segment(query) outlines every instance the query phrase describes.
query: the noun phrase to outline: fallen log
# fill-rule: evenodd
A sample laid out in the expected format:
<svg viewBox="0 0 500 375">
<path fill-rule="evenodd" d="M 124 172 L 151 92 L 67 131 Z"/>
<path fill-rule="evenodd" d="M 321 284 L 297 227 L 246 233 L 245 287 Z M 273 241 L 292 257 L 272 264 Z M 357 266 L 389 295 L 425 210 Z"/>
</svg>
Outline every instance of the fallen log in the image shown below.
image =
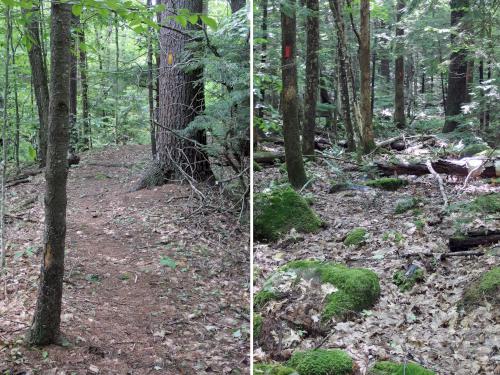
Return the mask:
<svg viewBox="0 0 500 375">
<path fill-rule="evenodd" d="M 449 240 L 448 246 L 451 252 L 455 252 L 464 251 L 478 246 L 496 244 L 494 243 L 500 242 L 500 230 L 498 231 L 481 231 L 469 232 L 464 235 L 458 235 L 450 237 Z"/>
<path fill-rule="evenodd" d="M 494 161 L 486 161 L 476 158 L 464 158 L 466 159 L 454 160 L 439 159 L 436 161 L 431 162 L 432 168 L 438 173 L 450 175 L 467 177 L 470 171 L 474 169 L 477 163 L 484 163 L 483 167 L 480 169 L 475 177 L 490 178 L 497 177 Z M 419 176 L 429 174 L 431 173 L 425 162 L 413 163 L 401 162 L 397 163 L 375 162 L 376 169 L 384 176 L 399 175 L 414 175 Z"/>
<path fill-rule="evenodd" d="M 273 165 L 277 161 L 281 163 L 285 161 L 285 154 L 282 152 L 256 151 L 258 152 L 254 152 L 253 158 L 256 163 L 263 165 Z"/>
</svg>

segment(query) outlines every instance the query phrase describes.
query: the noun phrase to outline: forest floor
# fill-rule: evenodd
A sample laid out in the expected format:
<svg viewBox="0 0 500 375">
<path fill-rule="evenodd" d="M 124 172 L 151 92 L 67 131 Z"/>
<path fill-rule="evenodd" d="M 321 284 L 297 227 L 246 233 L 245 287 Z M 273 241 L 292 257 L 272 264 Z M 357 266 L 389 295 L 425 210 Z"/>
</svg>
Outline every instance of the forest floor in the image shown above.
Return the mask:
<svg viewBox="0 0 500 375">
<path fill-rule="evenodd" d="M 447 241 L 453 230 L 448 219 L 441 220 L 443 201 L 436 179 L 431 176 L 401 176 L 409 181 L 408 185 L 396 191 L 386 191 L 378 189 L 352 190 L 329 194 L 332 183 L 343 179 L 361 185 L 366 178 L 366 173 L 353 171 L 352 164 L 328 159 L 319 159 L 314 163 L 307 163 L 308 177 L 314 176 L 314 182 L 304 192 L 313 198 L 312 208 L 326 224 L 326 228 L 314 234 L 291 233 L 275 243 L 254 243 L 254 269 L 256 292 L 260 290 L 265 280 L 279 267 L 293 260 L 314 259 L 344 264 L 350 267 L 364 267 L 376 272 L 380 279 L 381 297 L 374 307 L 350 321 L 335 321 L 326 334 L 304 336 L 300 329 L 281 332 L 279 346 L 285 359 L 292 351 L 321 347 L 325 349 L 340 348 L 348 352 L 355 361 L 360 374 L 366 374 L 368 368 L 377 360 L 414 361 L 442 375 L 500 374 L 500 312 L 491 306 L 480 307 L 463 316 L 458 312 L 457 307 L 465 289 L 483 273 L 500 264 L 500 247 L 494 246 L 485 249 L 485 255 L 452 257 L 441 260 L 438 256 L 448 252 Z M 445 178 L 445 190 L 451 204 L 469 200 L 486 193 L 500 190 L 487 180 L 475 179 L 463 188 L 464 179 Z M 425 271 L 425 281 L 415 285 L 411 291 L 403 292 L 392 282 L 395 271 L 404 270 L 411 262 Z M 266 304 L 263 316 L 275 310 L 274 316 L 296 317 L 307 312 L 306 301 L 276 301 Z M 286 181 L 286 173 L 276 165 L 255 173 L 255 192 L 263 191 L 272 185 Z M 424 203 L 418 210 L 396 215 L 394 211 L 397 199 L 419 196 Z M 348 232 L 357 227 L 364 227 L 369 233 L 365 243 L 358 247 L 348 247 L 342 242 Z M 267 353 L 257 344 L 254 353 L 256 362 L 269 361 L 278 353 Z M 415 158 L 416 154 L 405 151 L 395 153 L 397 158 Z M 267 144 L 266 151 L 282 151 L 279 147 Z M 340 158 L 349 159 L 344 154 Z"/>
<path fill-rule="evenodd" d="M 31 181 L 11 188 L 7 192 L 8 222 L 5 234 L 8 242 L 7 275 L 1 278 L 0 307 L 0 373 L 5 374 L 239 374 L 249 373 L 249 236 L 233 214 L 204 209 L 188 185 L 169 184 L 149 190 L 131 191 L 148 159 L 148 148 L 144 146 L 107 147 L 83 154 L 80 164 L 70 169 L 68 185 L 68 219 L 62 319 L 62 332 L 65 338 L 65 345 L 40 348 L 28 348 L 21 342 L 30 324 L 36 301 L 43 231 L 43 200 L 44 180 L 42 175 L 34 176 Z"/>
</svg>

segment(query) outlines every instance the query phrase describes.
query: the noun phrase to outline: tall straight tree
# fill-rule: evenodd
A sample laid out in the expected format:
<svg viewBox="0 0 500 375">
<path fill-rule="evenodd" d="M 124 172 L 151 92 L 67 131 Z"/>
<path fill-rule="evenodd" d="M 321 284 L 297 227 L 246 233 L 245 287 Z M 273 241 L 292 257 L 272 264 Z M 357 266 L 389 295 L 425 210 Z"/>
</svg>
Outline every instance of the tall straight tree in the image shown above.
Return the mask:
<svg viewBox="0 0 500 375">
<path fill-rule="evenodd" d="M 153 37 L 154 35 L 152 27 L 148 27 L 148 36 L 147 40 L 148 46 L 147 54 L 148 76 L 148 100 L 149 112 L 150 130 L 151 148 L 152 156 L 155 157 L 156 155 L 156 128 L 155 124 L 154 91 L 154 87 L 153 60 Z M 151 8 L 152 4 L 152 0 L 147 0 L 147 7 Z"/>
<path fill-rule="evenodd" d="M 362 122 L 361 134 L 363 151 L 364 153 L 368 153 L 375 148 L 372 119 L 371 102 L 371 79 L 370 62 L 371 58 L 370 49 L 370 0 L 361 0 L 360 5 L 360 45 L 359 52 L 360 74 L 360 106 Z"/>
<path fill-rule="evenodd" d="M 189 26 L 184 27 L 171 18 L 176 15 L 178 9 L 186 9 L 193 13 L 201 14 L 203 10 L 202 0 L 160 0 L 166 6 L 161 16 L 162 27 L 160 31 L 160 50 L 159 101 L 159 118 L 156 139 L 158 160 L 167 178 L 181 178 L 187 174 L 200 181 L 212 176 L 207 156 L 200 146 L 206 144 L 206 134 L 202 131 L 195 131 L 188 137 L 180 134 L 196 116 L 202 113 L 204 109 L 204 89 L 202 69 L 187 69 L 188 61 L 186 48 L 189 43 L 195 42 L 196 38 Z"/>
<path fill-rule="evenodd" d="M 306 41 L 307 46 L 306 59 L 306 78 L 305 101 L 305 108 L 304 112 L 305 117 L 303 133 L 303 142 L 302 146 L 304 155 L 310 156 L 314 156 L 314 133 L 316 125 L 316 105 L 318 96 L 319 74 L 319 60 L 318 56 L 319 52 L 319 0 L 306 0 L 306 5 L 308 12 L 306 24 L 306 30 L 307 34 Z"/>
<path fill-rule="evenodd" d="M 283 127 L 286 163 L 289 183 L 296 189 L 303 187 L 306 182 L 306 177 L 302 154 L 298 116 L 296 50 L 296 4 L 295 0 L 290 0 L 281 4 L 282 60 L 282 97 Z"/>
<path fill-rule="evenodd" d="M 83 123 L 82 132 L 81 146 L 83 150 L 87 150 L 91 148 L 92 143 L 91 136 L 91 131 L 90 116 L 88 92 L 89 87 L 87 73 L 88 68 L 85 38 L 85 24 L 81 23 L 78 33 L 79 37 L 79 67 L 82 93 L 81 97 L 82 103 L 82 119 Z"/>
<path fill-rule="evenodd" d="M 396 19 L 397 23 L 396 30 L 396 39 L 395 48 L 396 52 L 395 67 L 395 85 L 394 108 L 394 122 L 397 128 L 402 129 L 406 126 L 405 109 L 404 80 L 405 73 L 404 70 L 404 54 L 402 38 L 404 34 L 404 30 L 400 24 L 403 12 L 405 8 L 405 0 L 398 0 L 396 7 Z"/>
<path fill-rule="evenodd" d="M 465 19 L 467 15 L 469 7 L 469 0 L 450 0 L 451 14 L 451 40 L 452 52 L 450 58 L 450 62 L 448 70 L 448 92 L 445 113 L 446 117 L 443 132 L 446 133 L 455 130 L 459 123 L 455 116 L 462 114 L 461 106 L 468 101 L 467 86 L 467 51 L 461 39 L 461 35 L 466 29 L 466 24 Z"/>
<path fill-rule="evenodd" d="M 71 51 L 71 55 L 70 90 L 70 105 L 69 109 L 70 129 L 70 142 L 73 147 L 77 148 L 79 140 L 78 136 L 77 120 L 78 92 L 78 32 L 80 25 L 80 17 L 73 14 L 72 16 Z"/>
<path fill-rule="evenodd" d="M 49 113 L 49 96 L 47 72 L 40 34 L 40 2 L 34 1 L 31 9 L 27 10 L 23 8 L 23 14 L 29 17 L 26 27 L 26 32 L 30 40 L 30 46 L 28 53 L 36 102 L 37 104 L 39 122 L 38 137 L 38 160 L 40 167 L 45 167 L 46 162 L 47 144 L 48 119 Z"/>
<path fill-rule="evenodd" d="M 32 325 L 28 335 L 28 340 L 31 344 L 44 345 L 58 342 L 60 334 L 60 320 L 63 285 L 66 224 L 67 193 L 66 189 L 68 169 L 67 160 L 67 155 L 69 140 L 69 93 L 71 62 L 71 4 L 53 0 L 51 8 L 51 72 L 48 139 L 47 158 L 47 164 L 45 174 L 46 183 L 45 200 L 45 225 L 44 246 L 37 303 Z"/>
</svg>

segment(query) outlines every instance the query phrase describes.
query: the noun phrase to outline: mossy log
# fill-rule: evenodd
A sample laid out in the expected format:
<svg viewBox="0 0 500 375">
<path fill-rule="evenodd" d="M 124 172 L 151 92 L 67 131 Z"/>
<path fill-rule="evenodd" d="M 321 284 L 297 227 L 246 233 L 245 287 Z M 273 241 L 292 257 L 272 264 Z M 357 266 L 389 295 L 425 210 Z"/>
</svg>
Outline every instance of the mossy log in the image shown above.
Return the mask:
<svg viewBox="0 0 500 375">
<path fill-rule="evenodd" d="M 479 231 L 469 232 L 464 235 L 458 235 L 450 237 L 448 245 L 451 252 L 456 252 L 468 250 L 468 249 L 483 245 L 490 245 L 495 243 L 500 242 L 500 230 L 496 231 Z"/>
<path fill-rule="evenodd" d="M 385 176 L 391 176 L 395 174 L 400 175 L 414 175 L 418 176 L 430 174 L 430 172 L 425 162 L 415 163 L 407 163 L 403 162 L 395 163 L 376 162 L 375 165 L 380 173 Z M 437 173 L 450 175 L 467 177 L 470 172 L 468 166 L 472 162 L 471 158 L 466 159 L 452 160 L 439 159 L 431 163 L 433 168 Z M 484 168 L 478 176 L 484 178 L 490 178 L 497 177 L 494 162 L 488 161 L 484 164 Z M 477 159 L 479 162 L 481 159 Z"/>
<path fill-rule="evenodd" d="M 253 160 L 259 164 L 260 165 L 274 165 L 277 161 L 281 163 L 285 162 L 285 156 L 284 152 L 273 152 L 261 151 L 257 151 L 255 152 L 254 153 Z"/>
</svg>

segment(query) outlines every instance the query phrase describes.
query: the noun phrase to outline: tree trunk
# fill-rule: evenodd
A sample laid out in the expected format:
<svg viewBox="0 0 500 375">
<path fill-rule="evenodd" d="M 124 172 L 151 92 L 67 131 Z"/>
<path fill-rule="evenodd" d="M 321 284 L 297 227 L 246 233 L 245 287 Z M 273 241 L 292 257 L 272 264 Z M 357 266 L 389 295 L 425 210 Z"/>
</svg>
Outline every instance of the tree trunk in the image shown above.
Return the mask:
<svg viewBox="0 0 500 375">
<path fill-rule="evenodd" d="M 38 154 L 37 156 L 39 165 L 42 169 L 46 164 L 47 142 L 49 103 L 49 96 L 47 72 L 47 68 L 45 62 L 40 35 L 40 5 L 35 3 L 30 11 L 23 8 L 23 14 L 30 18 L 26 26 L 26 34 L 30 37 L 31 47 L 28 52 L 29 60 L 31 68 L 32 78 L 35 95 L 38 111 L 39 124 L 38 137 Z"/>
<path fill-rule="evenodd" d="M 15 115 L 15 121 L 14 146 L 14 158 L 16 166 L 16 171 L 19 172 L 20 170 L 19 157 L 20 135 L 21 121 L 19 108 L 18 87 L 18 81 L 17 74 L 14 74 L 14 93 Z M 12 31 L 10 34 L 10 46 L 12 50 L 12 63 L 13 67 L 17 70 L 16 61 L 16 49 L 13 44 L 12 35 Z"/>
<path fill-rule="evenodd" d="M 375 148 L 371 110 L 371 95 L 370 60 L 370 5 L 369 0 L 361 0 L 360 7 L 360 44 L 359 53 L 360 75 L 360 105 L 362 121 L 362 136 L 363 152 L 366 154 Z"/>
<path fill-rule="evenodd" d="M 480 91 L 480 110 L 479 114 L 480 128 L 482 130 L 484 130 L 485 126 L 485 116 L 484 105 L 485 107 L 484 93 L 482 89 Z M 484 61 L 482 58 L 479 62 L 479 83 L 481 87 L 484 80 Z"/>
<path fill-rule="evenodd" d="M 206 141 L 206 134 L 202 131 L 197 131 L 188 138 L 179 135 L 179 131 L 184 130 L 195 117 L 204 111 L 204 88 L 201 70 L 186 72 L 185 67 L 186 60 L 183 60 L 187 43 L 194 43 L 194 37 L 190 36 L 190 28 L 184 28 L 169 17 L 176 14 L 176 10 L 183 8 L 195 13 L 203 13 L 202 0 L 162 0 L 161 3 L 165 4 L 166 8 L 161 17 L 163 23 L 166 27 L 161 28 L 160 33 L 161 47 L 159 85 L 160 90 L 159 101 L 159 120 L 157 132 L 157 151 L 160 163 L 167 178 L 184 178 L 187 174 L 198 180 L 204 180 L 212 176 L 209 163 L 206 155 L 202 148 Z"/>
<path fill-rule="evenodd" d="M 86 150 L 90 149 L 92 144 L 91 139 L 91 131 L 90 116 L 88 94 L 88 88 L 89 88 L 87 76 L 87 58 L 85 40 L 85 29 L 82 23 L 79 30 L 79 41 L 80 45 L 79 52 L 79 65 L 82 95 L 82 118 L 83 124 L 81 146 L 82 150 Z"/>
<path fill-rule="evenodd" d="M 298 120 L 297 85 L 296 46 L 296 23 L 295 0 L 291 0 L 287 9 L 281 9 L 282 52 L 282 85 L 283 89 L 282 96 L 283 124 L 283 129 L 285 145 L 286 163 L 289 183 L 295 188 L 300 190 L 306 182 L 306 177 L 302 155 L 300 139 L 300 132 Z"/>
<path fill-rule="evenodd" d="M 307 156 L 314 156 L 314 132 L 316 125 L 316 105 L 318 97 L 319 73 L 319 59 L 318 55 L 319 51 L 319 0 L 307 0 L 306 4 L 308 11 L 307 22 L 306 26 L 307 38 L 306 73 L 305 104 L 304 114 L 305 118 L 303 129 L 303 141 L 302 146 L 303 154 Z"/>
<path fill-rule="evenodd" d="M 77 102 L 78 80 L 77 39 L 75 36 L 77 34 L 76 30 L 80 27 L 80 20 L 78 16 L 72 15 L 72 21 L 71 56 L 70 89 L 69 114 L 70 130 L 70 144 L 76 149 L 79 141 L 78 136 L 78 130 L 76 122 L 77 120 Z"/>
<path fill-rule="evenodd" d="M 397 0 L 396 19 L 398 24 L 396 28 L 396 37 L 397 41 L 395 45 L 396 46 L 395 73 L 395 77 L 394 118 L 394 122 L 397 128 L 402 129 L 406 127 L 405 108 L 404 81 L 405 74 L 404 69 L 404 55 L 403 44 L 401 40 L 404 34 L 404 29 L 399 24 L 401 21 L 402 13 L 405 8 L 405 0 Z"/>
<path fill-rule="evenodd" d="M 451 27 L 456 29 L 451 31 L 451 44 L 452 52 L 450 57 L 450 61 L 448 73 L 448 90 L 446 110 L 445 114 L 446 118 L 443 130 L 444 133 L 453 132 L 457 127 L 460 121 L 454 118 L 462 113 L 461 106 L 467 102 L 467 52 L 465 47 L 460 39 L 460 33 L 464 30 L 465 26 L 463 20 L 468 10 L 469 4 L 469 0 L 450 0 L 451 14 Z"/>
<path fill-rule="evenodd" d="M 119 144 L 120 139 L 119 118 L 119 58 L 120 54 L 119 41 L 119 34 L 118 15 L 115 15 L 115 65 L 114 88 L 114 120 L 115 144 Z"/>
<path fill-rule="evenodd" d="M 241 8 L 245 7 L 246 3 L 246 1 L 244 0 L 231 0 L 230 3 L 232 13 L 234 13 L 241 9 Z"/>
<path fill-rule="evenodd" d="M 51 22 L 51 75 L 49 115 L 49 127 L 47 155 L 45 205 L 45 225 L 44 248 L 42 260 L 40 281 L 37 302 L 32 325 L 27 339 L 30 343 L 36 345 L 45 345 L 55 343 L 59 340 L 61 305 L 63 286 L 65 238 L 66 234 L 66 210 L 67 200 L 66 189 L 68 168 L 67 167 L 67 155 L 69 140 L 69 93 L 71 62 L 71 4 L 52 1 Z"/>
<path fill-rule="evenodd" d="M 153 30 L 150 26 L 148 29 L 148 48 L 147 53 L 148 75 L 148 96 L 149 114 L 150 130 L 151 152 L 154 159 L 156 155 L 156 136 L 155 125 L 154 102 L 154 85 L 153 62 Z M 152 2 L 151 0 L 147 0 L 147 5 L 148 9 L 151 8 Z"/>
</svg>

